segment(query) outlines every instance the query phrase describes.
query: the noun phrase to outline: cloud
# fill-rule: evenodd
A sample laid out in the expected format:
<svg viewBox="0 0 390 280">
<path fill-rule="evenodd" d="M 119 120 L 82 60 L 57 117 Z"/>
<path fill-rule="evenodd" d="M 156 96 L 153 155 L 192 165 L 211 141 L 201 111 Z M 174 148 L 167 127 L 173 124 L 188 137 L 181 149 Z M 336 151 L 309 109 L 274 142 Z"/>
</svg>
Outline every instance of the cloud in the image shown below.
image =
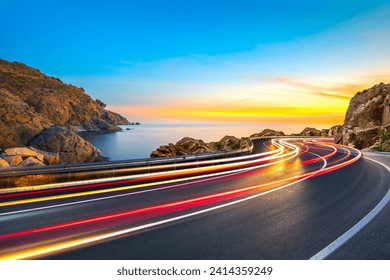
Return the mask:
<svg viewBox="0 0 390 280">
<path fill-rule="evenodd" d="M 110 93 L 107 103 L 120 106 L 116 110 L 133 119 L 142 118 L 159 122 L 163 120 L 169 121 L 214 122 L 312 122 L 331 124 L 338 124 L 342 122 L 350 98 L 357 92 L 370 87 L 380 82 L 390 82 L 390 6 L 384 6 L 379 9 L 367 12 L 326 31 L 312 36 L 297 38 L 288 42 L 269 45 L 259 45 L 252 50 L 221 55 L 190 54 L 185 56 L 153 61 L 132 61 L 124 58 L 116 68 L 115 75 L 98 77 L 89 80 L 89 85 L 83 86 L 90 92 L 96 92 L 102 100 Z"/>
</svg>

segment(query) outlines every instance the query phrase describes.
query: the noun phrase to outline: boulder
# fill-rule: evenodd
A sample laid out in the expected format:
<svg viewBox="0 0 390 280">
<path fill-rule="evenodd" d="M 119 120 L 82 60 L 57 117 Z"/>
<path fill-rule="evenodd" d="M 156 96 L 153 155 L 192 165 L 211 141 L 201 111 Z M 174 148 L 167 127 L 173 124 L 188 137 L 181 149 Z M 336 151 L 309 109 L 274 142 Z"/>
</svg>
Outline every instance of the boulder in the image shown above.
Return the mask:
<svg viewBox="0 0 390 280">
<path fill-rule="evenodd" d="M 23 163 L 23 159 L 22 156 L 9 156 L 4 159 L 5 160 L 10 164 L 8 165 L 14 166 L 18 166 L 22 161 Z"/>
<path fill-rule="evenodd" d="M 165 145 L 161 146 L 151 153 L 150 156 L 151 158 L 162 157 L 176 156 L 181 155 L 175 145 L 171 143 L 167 144 L 169 145 Z"/>
<path fill-rule="evenodd" d="M 278 131 L 270 129 L 264 129 L 264 130 L 258 133 L 253 134 L 250 136 L 251 138 L 258 137 L 264 137 L 281 136 L 285 136 L 285 133 L 281 131 Z"/>
<path fill-rule="evenodd" d="M 329 136 L 334 137 L 334 142 L 336 143 L 340 143 L 341 139 L 342 139 L 342 135 L 343 127 L 342 125 L 337 125 L 332 127 L 331 127 L 329 132 Z"/>
<path fill-rule="evenodd" d="M 38 157 L 38 153 L 37 152 L 25 147 L 18 147 L 16 148 L 10 148 L 5 150 L 4 153 L 8 156 L 13 156 L 30 157 Z"/>
<path fill-rule="evenodd" d="M 99 161 L 103 161 L 107 160 L 103 157 L 101 152 L 89 142 L 85 140 L 70 130 L 64 127 L 53 126 L 45 130 L 33 139 L 29 144 L 31 146 L 38 149 L 52 153 L 59 153 L 60 163 L 92 162 Z"/>
<path fill-rule="evenodd" d="M 221 140 L 217 142 L 213 142 L 209 143 L 210 146 L 214 148 L 215 151 L 220 150 L 234 150 L 247 147 L 250 145 L 249 138 L 243 137 L 241 139 L 233 136 L 224 136 Z"/>
<path fill-rule="evenodd" d="M 191 154 L 199 154 L 213 152 L 221 150 L 232 150 L 247 147 L 251 144 L 249 138 L 242 138 L 240 139 L 233 136 L 224 136 L 220 141 L 216 142 L 206 143 L 202 140 L 188 137 L 185 137 L 179 141 L 175 144 L 171 143 L 167 145 L 161 146 L 151 153 L 150 157 L 154 158 L 154 157 L 177 156 Z"/>
<path fill-rule="evenodd" d="M 61 163 L 60 158 L 60 157 L 59 153 L 51 153 L 46 151 L 40 150 L 36 148 L 32 147 L 29 148 L 33 150 L 36 152 L 40 155 L 42 156 L 42 160 L 45 164 L 50 165 L 59 164 Z"/>
<path fill-rule="evenodd" d="M 20 163 L 20 166 L 45 166 L 45 164 L 41 161 L 36 158 L 32 157 L 29 157 L 27 158 Z"/>
<path fill-rule="evenodd" d="M 336 143 L 356 147 L 354 148 L 362 149 L 374 146 L 380 147 L 380 145 L 388 140 L 382 137 L 384 131 L 385 135 L 390 129 L 390 84 L 381 83 L 370 88 L 357 93 L 351 100 L 349 104 L 341 131 L 341 137 L 335 139 Z"/>
<path fill-rule="evenodd" d="M 9 167 L 10 166 L 9 163 L 5 160 L 1 158 L 0 159 L 0 167 Z"/>
<path fill-rule="evenodd" d="M 308 127 L 307 127 L 299 134 L 302 136 L 321 136 L 321 131 L 314 128 Z"/>
<path fill-rule="evenodd" d="M 213 150 L 210 146 L 210 145 L 199 139 L 195 139 L 188 137 L 184 137 L 184 138 L 177 142 L 175 146 L 179 152 L 179 154 L 197 154 L 209 152 L 212 152 Z"/>
</svg>

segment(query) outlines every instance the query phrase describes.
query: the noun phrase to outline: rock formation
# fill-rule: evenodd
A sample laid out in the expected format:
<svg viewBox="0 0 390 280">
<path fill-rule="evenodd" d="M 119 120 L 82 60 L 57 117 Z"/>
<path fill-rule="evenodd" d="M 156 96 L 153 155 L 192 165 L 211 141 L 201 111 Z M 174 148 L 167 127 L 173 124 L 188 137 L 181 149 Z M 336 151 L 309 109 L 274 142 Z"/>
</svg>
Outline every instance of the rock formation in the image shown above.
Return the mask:
<svg viewBox="0 0 390 280">
<path fill-rule="evenodd" d="M 321 137 L 328 137 L 329 135 L 330 129 L 321 129 Z"/>
<path fill-rule="evenodd" d="M 370 147 L 375 148 L 375 146 L 385 144 L 385 149 L 386 147 L 387 135 L 389 134 L 390 126 L 390 84 L 381 83 L 369 89 L 367 89 L 357 93 L 351 100 L 349 104 L 341 131 L 341 136 L 335 142 L 355 147 L 361 149 Z"/>
<path fill-rule="evenodd" d="M 337 125 L 332 127 L 331 127 L 329 131 L 329 135 L 330 137 L 334 137 L 335 141 L 335 143 L 340 143 L 342 136 L 342 132 L 343 126 L 341 125 Z"/>
<path fill-rule="evenodd" d="M 185 137 L 179 141 L 175 144 L 170 143 L 166 145 L 161 146 L 151 153 L 150 157 L 156 157 L 177 156 L 191 154 L 198 154 L 210 152 L 214 152 L 220 150 L 232 150 L 247 147 L 251 144 L 248 138 L 242 138 L 240 139 L 233 136 L 224 136 L 220 141 L 216 142 L 206 143 L 202 140 L 198 139 L 194 139 L 189 137 Z"/>
<path fill-rule="evenodd" d="M 308 127 L 305 128 L 305 129 L 301 131 L 300 135 L 303 136 L 321 136 L 321 131 L 314 128 Z"/>
<path fill-rule="evenodd" d="M 285 133 L 281 131 L 278 131 L 270 129 L 264 129 L 264 130 L 258 133 L 253 134 L 250 136 L 251 138 L 258 137 L 263 137 L 280 136 L 285 136 Z"/>
<path fill-rule="evenodd" d="M 15 148 L 10 148 L 5 150 L 1 155 L 1 163 L 5 161 L 8 165 L 0 164 L 0 166 L 4 167 L 15 166 L 41 166 L 46 164 L 44 154 L 41 153 L 44 152 L 36 149 L 34 150 L 29 148 L 23 147 L 19 147 Z"/>
<path fill-rule="evenodd" d="M 44 75 L 38 70 L 27 66 L 21 63 L 13 63 L 0 59 L 0 149 L 34 145 L 49 152 L 59 152 L 59 150 L 53 149 L 48 145 L 38 144 L 36 140 L 30 143 L 34 139 L 39 139 L 39 135 L 45 131 L 53 131 L 52 127 L 56 127 L 60 130 L 68 130 L 67 134 L 63 131 L 57 140 L 62 139 L 59 145 L 66 149 L 61 151 L 60 158 L 68 163 L 101 160 L 101 153 L 89 143 L 76 135 L 71 131 L 76 129 L 85 131 L 102 132 L 112 132 L 121 130 L 118 124 L 129 124 L 128 120 L 116 113 L 106 110 L 103 101 L 95 101 L 81 88 L 66 84 L 56 78 Z M 47 162 L 57 162 L 53 158 Z M 41 136 L 46 140 L 47 134 Z M 87 152 L 92 152 L 88 157 Z M 56 146 L 51 142 L 50 146 Z M 73 152 L 70 142 L 73 146 Z M 67 139 L 63 139 L 66 135 Z"/>
<path fill-rule="evenodd" d="M 100 161 L 104 161 L 105 159 L 99 149 L 95 147 L 90 143 L 79 136 L 73 132 L 67 129 L 62 127 L 52 126 L 41 133 L 30 141 L 30 145 L 35 148 L 52 153 L 59 153 L 60 163 L 88 162 Z"/>
</svg>

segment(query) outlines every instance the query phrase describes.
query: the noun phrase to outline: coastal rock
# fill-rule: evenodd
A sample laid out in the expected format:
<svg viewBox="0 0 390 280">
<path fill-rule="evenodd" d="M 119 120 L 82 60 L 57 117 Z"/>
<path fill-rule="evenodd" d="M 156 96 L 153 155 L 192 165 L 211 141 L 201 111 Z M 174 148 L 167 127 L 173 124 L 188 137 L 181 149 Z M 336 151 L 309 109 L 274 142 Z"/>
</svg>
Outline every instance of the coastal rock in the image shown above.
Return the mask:
<svg viewBox="0 0 390 280">
<path fill-rule="evenodd" d="M 278 131 L 270 129 L 264 129 L 264 130 L 258 133 L 253 134 L 250 136 L 251 138 L 260 137 L 264 137 L 281 136 L 285 136 L 285 133 L 281 131 Z"/>
<path fill-rule="evenodd" d="M 181 155 L 175 145 L 171 143 L 167 144 L 169 145 L 165 145 L 161 146 L 151 153 L 150 157 L 153 158 L 159 157 L 163 157 L 176 156 Z"/>
<path fill-rule="evenodd" d="M 308 127 L 307 127 L 299 134 L 302 136 L 321 136 L 321 131 L 314 128 Z"/>
<path fill-rule="evenodd" d="M 99 161 L 104 161 L 105 159 L 99 149 L 95 147 L 90 143 L 68 129 L 63 127 L 53 126 L 44 130 L 44 131 L 33 139 L 29 144 L 33 147 L 38 149 L 52 153 L 58 153 L 60 158 L 60 163 L 92 162 Z"/>
<path fill-rule="evenodd" d="M 18 147 L 16 148 L 10 148 L 5 150 L 4 153 L 8 156 L 13 156 L 30 157 L 38 157 L 38 153 L 37 152 L 25 147 Z"/>
<path fill-rule="evenodd" d="M 45 166 L 45 164 L 41 161 L 36 158 L 32 157 L 29 157 L 27 158 L 20 163 L 20 166 Z"/>
<path fill-rule="evenodd" d="M 40 155 L 42 156 L 42 160 L 45 164 L 49 165 L 60 164 L 61 162 L 59 153 L 52 153 L 34 148 L 35 147 L 30 147 L 30 149 L 31 149 L 38 153 L 38 155 Z"/>
<path fill-rule="evenodd" d="M 23 158 L 20 156 L 9 156 L 3 159 L 8 162 L 9 165 L 14 166 L 18 166 L 22 161 L 23 163 Z"/>
<path fill-rule="evenodd" d="M 24 146 L 28 145 L 32 139 L 36 137 L 45 130 L 53 126 L 59 126 L 71 129 L 77 126 L 79 131 L 108 132 L 112 132 L 122 130 L 118 125 L 123 124 L 130 124 L 128 120 L 118 114 L 105 109 L 102 101 L 95 101 L 81 88 L 66 84 L 56 78 L 47 76 L 43 74 L 38 70 L 16 62 L 10 62 L 0 59 L 0 149 Z M 74 160 L 89 158 L 85 157 L 74 156 Z M 94 159 L 98 156 L 93 156 L 90 158 Z M 71 148 L 69 145 L 68 151 L 69 153 Z M 66 157 L 70 160 L 71 157 Z"/>
<path fill-rule="evenodd" d="M 341 125 L 338 125 L 331 127 L 329 131 L 329 136 L 334 137 L 334 139 L 335 143 L 339 143 L 341 141 L 342 135 L 343 126 Z"/>
<path fill-rule="evenodd" d="M 170 143 L 166 145 L 161 146 L 151 153 L 150 157 L 176 156 L 190 154 L 198 154 L 208 152 L 212 152 L 213 150 L 211 146 L 200 139 L 196 139 L 188 137 L 184 137 L 175 144 Z"/>
<path fill-rule="evenodd" d="M 45 128 L 49 127 L 50 123 L 42 116 L 36 113 L 34 108 L 31 107 L 18 96 L 11 94 L 8 90 L 1 88 L 2 86 L 0 83 L 0 148 L 4 149 L 6 148 L 18 146 L 25 146 L 33 137 L 41 132 Z M 1 71 L 0 76 L 1 78 Z"/>
<path fill-rule="evenodd" d="M 171 143 L 167 145 L 161 146 L 151 153 L 150 157 L 156 157 L 177 156 L 191 154 L 199 154 L 218 151 L 219 150 L 232 150 L 247 147 L 249 147 L 250 143 L 249 138 L 242 138 L 240 139 L 233 136 L 224 136 L 220 141 L 216 142 L 206 143 L 202 140 L 188 137 L 185 137 L 179 141 L 175 144 Z"/>
<path fill-rule="evenodd" d="M 5 160 L 1 158 L 0 159 L 0 167 L 9 167 L 10 166 L 9 163 Z"/>
<path fill-rule="evenodd" d="M 336 142 L 345 145 L 352 146 L 359 149 L 370 147 L 374 145 L 383 143 L 387 141 L 387 139 L 381 136 L 388 134 L 390 129 L 390 84 L 381 83 L 369 89 L 367 89 L 357 93 L 351 100 L 348 107 L 341 133 L 341 137 L 337 138 Z"/>
<path fill-rule="evenodd" d="M 213 151 L 209 144 L 207 144 L 203 141 L 199 139 L 194 139 L 189 137 L 185 137 L 179 141 L 175 145 L 179 153 L 179 155 L 182 154 L 198 154 L 202 153 L 211 152 Z"/>
<path fill-rule="evenodd" d="M 223 150 L 233 150 L 247 147 L 250 145 L 249 138 L 244 137 L 240 139 L 236 137 L 232 136 L 224 136 L 221 140 L 217 142 L 212 142 L 208 144 L 213 148 L 214 151 Z"/>
<path fill-rule="evenodd" d="M 328 137 L 329 135 L 330 129 L 322 129 L 321 132 L 321 136 L 324 137 Z"/>
</svg>

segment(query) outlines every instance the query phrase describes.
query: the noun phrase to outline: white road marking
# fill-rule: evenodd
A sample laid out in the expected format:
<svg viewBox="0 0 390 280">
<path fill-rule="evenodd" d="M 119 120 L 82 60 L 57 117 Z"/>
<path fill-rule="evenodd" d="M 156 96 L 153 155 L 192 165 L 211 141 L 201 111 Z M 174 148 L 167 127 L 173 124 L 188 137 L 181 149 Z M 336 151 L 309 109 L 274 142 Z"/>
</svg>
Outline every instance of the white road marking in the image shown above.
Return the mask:
<svg viewBox="0 0 390 280">
<path fill-rule="evenodd" d="M 344 244 L 355 235 L 371 221 L 377 216 L 382 209 L 386 206 L 390 199 L 390 185 L 389 190 L 376 207 L 370 211 L 367 215 L 350 229 L 334 241 L 319 252 L 310 258 L 310 260 L 323 260 Z M 374 162 L 384 167 L 390 174 L 390 168 L 386 165 L 376 160 L 365 157 L 365 158 Z"/>
</svg>

